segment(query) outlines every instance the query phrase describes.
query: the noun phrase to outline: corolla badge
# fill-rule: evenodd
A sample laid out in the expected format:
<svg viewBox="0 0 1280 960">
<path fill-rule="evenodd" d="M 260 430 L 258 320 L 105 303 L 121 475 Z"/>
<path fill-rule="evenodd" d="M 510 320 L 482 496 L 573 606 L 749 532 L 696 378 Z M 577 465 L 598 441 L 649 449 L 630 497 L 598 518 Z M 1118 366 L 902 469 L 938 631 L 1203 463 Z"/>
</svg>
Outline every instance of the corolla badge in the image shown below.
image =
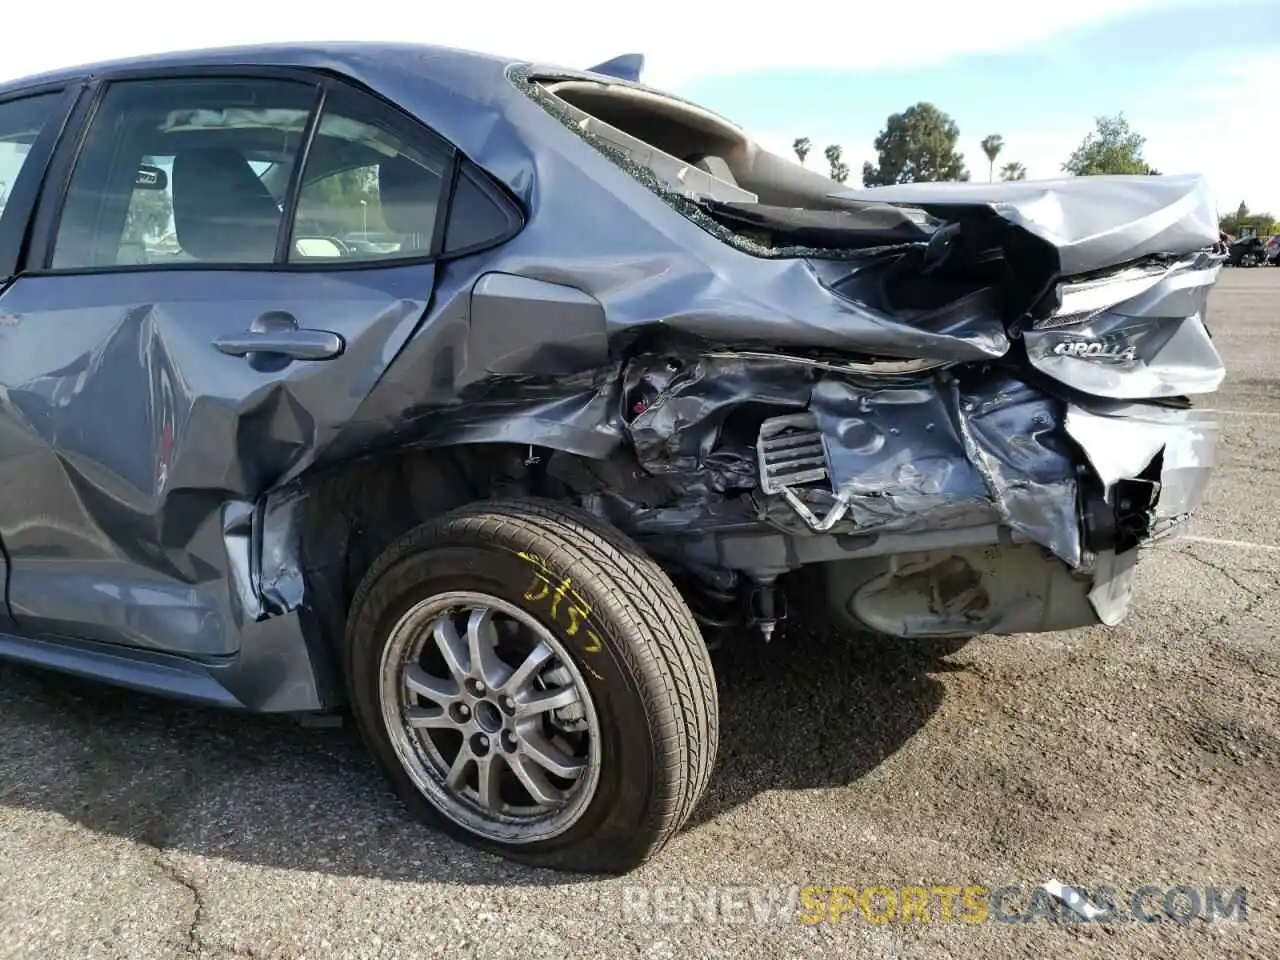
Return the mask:
<svg viewBox="0 0 1280 960">
<path fill-rule="evenodd" d="M 1109 343 L 1099 340 L 1073 340 L 1058 342 L 1051 351 L 1056 355 L 1109 362 L 1133 362 L 1136 358 L 1136 349 L 1130 344 L 1113 342 Z"/>
</svg>

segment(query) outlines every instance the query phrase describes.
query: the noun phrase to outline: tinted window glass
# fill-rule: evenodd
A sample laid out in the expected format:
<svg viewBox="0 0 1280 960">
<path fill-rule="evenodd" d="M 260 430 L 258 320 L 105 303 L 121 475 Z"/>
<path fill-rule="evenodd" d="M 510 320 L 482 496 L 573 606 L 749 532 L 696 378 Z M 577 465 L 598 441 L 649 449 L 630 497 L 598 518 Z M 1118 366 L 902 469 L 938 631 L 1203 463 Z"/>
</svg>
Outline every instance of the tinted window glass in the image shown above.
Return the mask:
<svg viewBox="0 0 1280 960">
<path fill-rule="evenodd" d="M 426 136 L 410 141 L 383 122 L 378 110 L 360 97 L 339 94 L 331 97 L 322 113 L 305 168 L 293 234 L 291 257 L 294 261 L 396 259 L 431 255 L 436 241 L 439 205 L 446 190 L 451 161 L 449 152 Z"/>
<path fill-rule="evenodd" d="M 480 170 L 463 162 L 451 199 L 443 253 L 453 254 L 486 246 L 508 238 L 523 225 L 518 209 L 510 202 L 504 199 Z"/>
<path fill-rule="evenodd" d="M 50 119 L 62 94 L 48 94 L 11 101 L 0 104 L 0 216 L 4 210 L 11 191 L 25 163 L 29 151 L 35 139 Z"/>
<path fill-rule="evenodd" d="M 186 263 L 268 263 L 273 260 L 282 216 L 282 203 L 315 98 L 314 88 L 307 84 L 273 80 L 207 80 L 128 81 L 111 85 L 97 110 L 75 168 L 59 226 L 52 266 L 57 268 Z"/>
</svg>

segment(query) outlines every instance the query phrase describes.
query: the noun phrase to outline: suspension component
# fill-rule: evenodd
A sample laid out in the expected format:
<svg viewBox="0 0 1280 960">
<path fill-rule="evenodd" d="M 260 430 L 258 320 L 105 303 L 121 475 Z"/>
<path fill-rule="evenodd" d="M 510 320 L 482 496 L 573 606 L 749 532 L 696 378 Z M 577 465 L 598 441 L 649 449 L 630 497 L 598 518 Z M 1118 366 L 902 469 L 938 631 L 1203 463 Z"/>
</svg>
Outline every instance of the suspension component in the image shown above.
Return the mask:
<svg viewBox="0 0 1280 960">
<path fill-rule="evenodd" d="M 727 571 L 701 573 L 687 570 L 671 571 L 672 577 L 700 628 L 707 647 L 712 650 L 720 647 L 723 633 L 742 623 L 741 601 L 737 588 L 737 575 Z"/>
<path fill-rule="evenodd" d="M 738 609 L 738 598 L 735 591 L 719 589 L 700 583 L 697 590 L 686 596 L 695 619 L 700 625 L 717 629 L 727 629 L 742 621 Z"/>
<path fill-rule="evenodd" d="M 777 589 L 776 581 L 770 580 L 755 583 L 749 595 L 748 604 L 750 623 L 759 629 L 766 644 L 771 639 L 779 622 L 787 618 L 786 594 Z"/>
</svg>

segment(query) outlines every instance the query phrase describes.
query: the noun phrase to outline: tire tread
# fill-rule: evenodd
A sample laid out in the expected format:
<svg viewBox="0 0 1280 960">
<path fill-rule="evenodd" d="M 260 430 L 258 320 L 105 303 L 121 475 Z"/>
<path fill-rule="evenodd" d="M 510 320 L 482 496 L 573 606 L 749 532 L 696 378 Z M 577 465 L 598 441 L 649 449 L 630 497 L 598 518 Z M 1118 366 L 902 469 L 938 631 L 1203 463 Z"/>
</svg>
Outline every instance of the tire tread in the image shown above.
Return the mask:
<svg viewBox="0 0 1280 960">
<path fill-rule="evenodd" d="M 612 618 L 628 641 L 612 645 L 638 679 L 654 719 L 655 757 L 667 759 L 666 769 L 656 769 L 658 794 L 652 803 L 645 860 L 661 849 L 687 821 L 708 785 L 718 749 L 718 693 L 708 652 L 694 616 L 667 574 L 631 538 L 580 508 L 548 500 L 519 498 L 477 502 L 446 513 L 408 532 L 384 551 L 363 578 L 352 599 L 346 650 L 350 658 L 354 634 L 376 628 L 378 604 L 368 601 L 395 567 L 421 551 L 457 537 L 504 546 L 529 541 L 543 545 L 560 568 L 573 570 L 575 582 L 592 582 L 613 594 Z"/>
</svg>

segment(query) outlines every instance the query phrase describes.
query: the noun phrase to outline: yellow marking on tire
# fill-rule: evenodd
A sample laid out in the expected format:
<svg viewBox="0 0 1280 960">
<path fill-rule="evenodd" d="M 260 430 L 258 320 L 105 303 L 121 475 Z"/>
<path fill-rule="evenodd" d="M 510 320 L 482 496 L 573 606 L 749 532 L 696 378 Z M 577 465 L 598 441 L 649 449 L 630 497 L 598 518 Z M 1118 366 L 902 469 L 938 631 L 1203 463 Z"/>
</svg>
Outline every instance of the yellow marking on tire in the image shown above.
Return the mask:
<svg viewBox="0 0 1280 960">
<path fill-rule="evenodd" d="M 524 593 L 524 599 L 528 602 L 548 605 L 550 618 L 565 629 L 567 636 L 576 637 L 581 629 L 590 641 L 582 648 L 585 653 L 593 654 L 601 651 L 603 644 L 590 622 L 592 607 L 574 588 L 571 577 L 560 577 L 545 558 L 533 553 L 518 551 L 517 555 L 534 568 L 533 577 Z M 592 673 L 597 679 L 604 680 L 593 669 Z"/>
<path fill-rule="evenodd" d="M 557 619 L 560 602 L 564 597 L 572 588 L 572 582 L 571 578 L 565 577 L 556 590 L 551 606 L 551 615 L 553 619 Z"/>
<path fill-rule="evenodd" d="M 534 578 L 530 585 L 524 594 L 524 600 L 531 602 L 538 602 L 544 600 L 549 594 L 551 590 L 550 580 L 540 574 L 535 574 Z M 541 586 L 541 592 L 537 591 L 540 584 Z"/>
</svg>

